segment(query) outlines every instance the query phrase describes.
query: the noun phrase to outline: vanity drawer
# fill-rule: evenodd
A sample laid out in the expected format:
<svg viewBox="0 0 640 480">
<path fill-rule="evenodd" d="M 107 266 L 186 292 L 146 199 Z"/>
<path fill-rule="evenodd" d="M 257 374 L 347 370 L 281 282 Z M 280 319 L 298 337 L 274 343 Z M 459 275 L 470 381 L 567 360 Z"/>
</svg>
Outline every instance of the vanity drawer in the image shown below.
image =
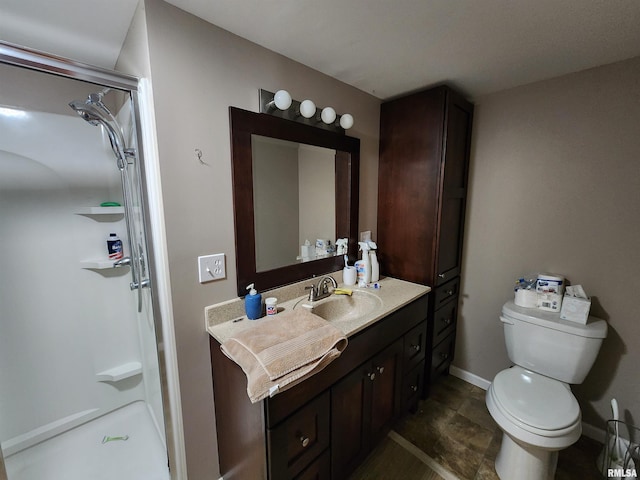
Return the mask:
<svg viewBox="0 0 640 480">
<path fill-rule="evenodd" d="M 440 287 L 436 288 L 434 298 L 434 309 L 438 309 L 458 295 L 459 291 L 459 286 L 460 278 L 458 277 L 453 280 L 444 284 Z"/>
<path fill-rule="evenodd" d="M 330 453 L 329 449 L 327 449 L 302 472 L 297 477 L 296 475 L 295 480 L 325 480 L 329 479 L 331 474 Z"/>
<path fill-rule="evenodd" d="M 431 376 L 431 383 L 442 373 L 447 370 L 448 367 L 453 359 L 453 356 L 455 344 L 455 330 L 449 335 L 443 341 L 434 348 L 432 353 Z"/>
<path fill-rule="evenodd" d="M 445 304 L 441 308 L 434 312 L 434 323 L 433 340 L 432 345 L 434 346 L 438 345 L 441 341 L 455 329 L 457 320 L 458 308 L 458 301 L 457 300 Z"/>
<path fill-rule="evenodd" d="M 422 322 L 407 333 L 404 337 L 404 372 L 408 371 L 425 358 L 427 330 L 426 322 Z"/>
<path fill-rule="evenodd" d="M 330 438 L 330 402 L 329 391 L 327 391 L 300 409 L 276 427 L 268 430 L 268 447 L 271 461 L 269 465 L 269 479 L 292 479 L 308 466 L 329 446 Z M 308 478 L 303 475 L 301 478 Z"/>
</svg>

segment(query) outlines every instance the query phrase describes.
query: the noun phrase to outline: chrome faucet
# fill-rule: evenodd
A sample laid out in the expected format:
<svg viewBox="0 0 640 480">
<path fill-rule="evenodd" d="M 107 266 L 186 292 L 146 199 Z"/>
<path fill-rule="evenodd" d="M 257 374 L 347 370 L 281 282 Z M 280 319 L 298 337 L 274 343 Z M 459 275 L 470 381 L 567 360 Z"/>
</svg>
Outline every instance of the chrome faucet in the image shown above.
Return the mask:
<svg viewBox="0 0 640 480">
<path fill-rule="evenodd" d="M 333 293 L 333 290 L 329 290 L 329 285 L 330 283 L 334 290 L 338 285 L 335 279 L 329 275 L 323 277 L 318 281 L 317 285 L 311 285 L 304 288 L 311 290 L 310 291 L 308 300 L 312 302 L 318 300 L 328 297 Z"/>
</svg>

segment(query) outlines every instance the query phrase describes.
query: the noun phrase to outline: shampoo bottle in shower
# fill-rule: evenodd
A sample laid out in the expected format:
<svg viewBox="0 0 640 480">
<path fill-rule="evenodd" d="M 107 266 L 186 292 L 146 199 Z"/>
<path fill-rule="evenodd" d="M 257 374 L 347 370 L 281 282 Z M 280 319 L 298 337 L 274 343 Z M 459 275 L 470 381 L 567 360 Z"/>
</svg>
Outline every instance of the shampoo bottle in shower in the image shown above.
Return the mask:
<svg viewBox="0 0 640 480">
<path fill-rule="evenodd" d="M 116 233 L 111 233 L 107 240 L 107 244 L 108 258 L 111 260 L 118 260 L 123 258 L 123 247 L 122 242 Z"/>
<path fill-rule="evenodd" d="M 262 316 L 262 299 L 261 294 L 257 293 L 256 289 L 254 288 L 254 284 L 250 284 L 246 289 L 250 291 L 245 297 L 245 309 L 248 319 L 252 320 L 256 320 Z"/>
</svg>

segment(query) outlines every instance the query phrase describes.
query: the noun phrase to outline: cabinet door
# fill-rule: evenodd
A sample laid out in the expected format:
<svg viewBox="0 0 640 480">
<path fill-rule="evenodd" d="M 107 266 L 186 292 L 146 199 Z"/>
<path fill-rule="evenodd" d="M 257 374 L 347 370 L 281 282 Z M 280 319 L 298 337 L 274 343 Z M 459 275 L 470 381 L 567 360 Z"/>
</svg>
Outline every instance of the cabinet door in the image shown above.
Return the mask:
<svg viewBox="0 0 640 480">
<path fill-rule="evenodd" d="M 372 388 L 371 425 L 371 439 L 376 442 L 387 433 L 400 411 L 401 367 L 401 363 L 403 348 L 403 340 L 399 339 L 372 360 L 372 370 L 375 376 L 371 384 Z"/>
<path fill-rule="evenodd" d="M 361 463 L 380 436 L 385 434 L 400 411 L 401 363 L 403 348 L 402 337 L 355 371 L 333 386 L 331 392 L 331 426 L 332 480 L 344 479 Z"/>
<path fill-rule="evenodd" d="M 472 106 L 458 95 L 449 90 L 447 97 L 445 125 L 444 168 L 444 175 L 442 183 L 442 198 L 440 208 L 440 224 L 437 249 L 437 273 L 436 284 L 439 285 L 460 274 L 461 257 L 462 253 L 468 172 L 468 164 L 471 136 L 472 114 Z"/>
<path fill-rule="evenodd" d="M 366 456 L 370 448 L 371 440 L 369 435 L 371 411 L 371 385 L 376 376 L 371 370 L 371 365 L 368 363 L 355 370 L 333 386 L 331 390 L 331 462 L 332 480 L 345 479 Z"/>
</svg>

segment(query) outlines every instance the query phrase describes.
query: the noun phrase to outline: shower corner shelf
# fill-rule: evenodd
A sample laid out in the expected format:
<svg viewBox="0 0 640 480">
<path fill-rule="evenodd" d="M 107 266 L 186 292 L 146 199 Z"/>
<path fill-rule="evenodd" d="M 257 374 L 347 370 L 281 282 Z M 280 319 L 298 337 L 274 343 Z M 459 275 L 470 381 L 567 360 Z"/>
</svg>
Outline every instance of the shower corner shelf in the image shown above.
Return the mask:
<svg viewBox="0 0 640 480">
<path fill-rule="evenodd" d="M 76 209 L 76 214 L 81 215 L 113 215 L 124 214 L 124 209 L 122 206 L 118 207 L 102 207 L 98 206 L 96 207 L 83 207 Z"/>
<path fill-rule="evenodd" d="M 130 362 L 106 370 L 98 373 L 96 375 L 97 380 L 101 382 L 116 382 L 138 375 L 142 373 L 142 366 L 140 362 Z"/>
</svg>

